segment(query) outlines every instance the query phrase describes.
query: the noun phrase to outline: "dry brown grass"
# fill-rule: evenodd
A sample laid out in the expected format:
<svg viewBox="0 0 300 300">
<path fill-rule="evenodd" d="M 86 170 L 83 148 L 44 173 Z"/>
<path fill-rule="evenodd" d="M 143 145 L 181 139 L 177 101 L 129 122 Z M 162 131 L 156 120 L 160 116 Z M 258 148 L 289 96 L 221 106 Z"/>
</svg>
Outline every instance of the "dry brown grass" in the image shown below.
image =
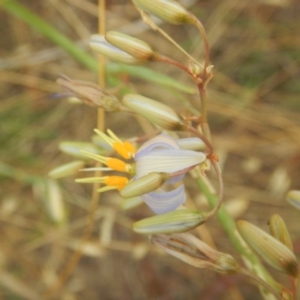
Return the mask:
<svg viewBox="0 0 300 300">
<path fill-rule="evenodd" d="M 274 213 L 280 214 L 287 222 L 298 255 L 300 250 L 299 212 L 292 209 L 283 199 L 288 189 L 299 189 L 300 161 L 299 46 L 300 7 L 298 1 L 280 0 L 239 1 L 235 0 L 215 1 L 196 1 L 192 9 L 205 25 L 212 48 L 212 60 L 215 76 L 209 87 L 209 118 L 215 146 L 221 158 L 225 183 L 226 202 L 232 201 L 236 215 L 267 229 L 268 218 Z M 1 147 L 0 172 L 1 193 L 0 204 L 0 234 L 1 238 L 0 257 L 0 299 L 44 299 L 46 290 L 55 282 L 77 245 L 88 222 L 88 213 L 91 191 L 88 187 L 74 183 L 74 177 L 58 182 L 68 216 L 62 225 L 53 224 L 44 202 L 49 200 L 45 192 L 38 192 L 42 185 L 39 181 L 31 181 L 32 177 L 44 180 L 49 170 L 69 159 L 58 151 L 58 142 L 66 140 L 89 140 L 96 123 L 96 109 L 83 106 L 71 105 L 65 101 L 48 99 L 50 94 L 59 90 L 55 81 L 60 72 L 72 78 L 97 82 L 97 76 L 77 63 L 60 49 L 35 32 L 21 21 L 0 9 L 0 89 Z M 143 207 L 127 212 L 120 211 L 118 194 L 110 193 L 104 196 L 96 213 L 90 242 L 83 250 L 83 257 L 68 280 L 58 292 L 56 299 L 165 299 L 259 299 L 258 290 L 239 276 L 226 277 L 204 270 L 196 269 L 161 253 L 149 245 L 147 238 L 133 233 L 130 228 L 133 221 L 149 215 L 148 209 Z M 89 35 L 97 31 L 97 4 L 86 0 L 42 1 L 21 1 L 25 5 L 74 41 L 86 45 Z M 177 59 L 183 58 L 168 43 L 142 25 L 136 12 L 128 1 L 109 1 L 107 9 L 107 29 L 119 29 L 148 41 L 163 53 L 170 53 Z M 162 24 L 163 28 L 199 59 L 199 39 L 194 29 L 187 26 L 181 27 Z M 132 79 L 138 92 L 169 103 L 181 110 L 180 95 L 145 82 Z M 142 132 L 138 124 L 122 114 L 116 113 L 107 116 L 106 125 L 120 135 L 128 137 Z M 217 247 L 238 257 L 217 221 L 213 220 L 199 233 L 212 238 Z M 155 64 L 149 66 L 167 73 L 183 82 L 192 83 L 175 68 Z M 187 182 L 192 197 L 201 203 L 201 198 L 194 186 Z"/>
</svg>

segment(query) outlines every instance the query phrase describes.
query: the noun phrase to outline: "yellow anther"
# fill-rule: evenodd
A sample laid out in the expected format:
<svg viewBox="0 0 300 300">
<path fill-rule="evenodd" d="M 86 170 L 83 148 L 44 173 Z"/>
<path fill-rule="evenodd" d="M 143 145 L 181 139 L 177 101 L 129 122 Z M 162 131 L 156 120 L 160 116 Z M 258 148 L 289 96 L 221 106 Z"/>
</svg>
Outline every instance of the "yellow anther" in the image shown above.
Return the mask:
<svg viewBox="0 0 300 300">
<path fill-rule="evenodd" d="M 108 134 L 109 135 L 107 135 L 100 131 L 96 129 L 94 131 L 106 141 L 116 152 L 124 158 L 126 159 L 130 159 L 133 158 L 136 152 L 136 150 L 134 146 L 129 142 L 125 141 L 126 142 L 122 142 L 111 130 L 107 129 Z"/>
<path fill-rule="evenodd" d="M 113 144 L 113 149 L 120 155 L 124 158 L 127 159 L 129 159 L 133 157 L 131 150 L 130 148 L 130 152 L 127 147 L 125 147 L 124 143 L 116 142 Z M 126 142 L 129 144 L 131 143 Z"/>
<path fill-rule="evenodd" d="M 124 162 L 121 160 L 114 158 L 108 158 L 105 163 L 108 167 L 114 170 L 124 172 L 128 172 L 130 169 L 130 165 L 128 165 Z"/>
<path fill-rule="evenodd" d="M 120 190 L 127 184 L 129 180 L 125 177 L 119 176 L 107 176 L 104 181 L 104 183 L 108 186 L 116 187 L 119 191 Z"/>
<path fill-rule="evenodd" d="M 136 149 L 133 144 L 127 141 L 126 141 L 123 143 L 125 148 L 127 149 L 128 153 L 129 155 L 130 153 L 130 158 L 134 157 L 135 153 L 136 153 Z"/>
</svg>

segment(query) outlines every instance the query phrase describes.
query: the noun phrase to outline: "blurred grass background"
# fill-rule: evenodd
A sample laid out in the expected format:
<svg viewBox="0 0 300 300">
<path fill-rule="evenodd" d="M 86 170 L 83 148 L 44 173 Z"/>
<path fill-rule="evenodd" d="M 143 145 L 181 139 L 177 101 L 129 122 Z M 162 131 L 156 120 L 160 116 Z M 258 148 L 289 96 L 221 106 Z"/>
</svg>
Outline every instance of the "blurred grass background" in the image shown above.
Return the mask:
<svg viewBox="0 0 300 300">
<path fill-rule="evenodd" d="M 50 95 L 60 91 L 55 81 L 60 73 L 75 79 L 97 82 L 95 56 L 87 47 L 89 36 L 97 31 L 98 15 L 97 2 L 84 0 L 56 0 L 34 1 L 0 2 L 0 143 L 0 231 L 1 236 L 0 259 L 0 299 L 44 299 L 45 292 L 53 283 L 78 244 L 88 220 L 88 210 L 91 194 L 90 187 L 74 184 L 74 177 L 61 180 L 57 183 L 49 182 L 47 172 L 70 159 L 58 151 L 60 141 L 71 140 L 89 141 L 96 123 L 96 109 L 81 105 L 73 105 L 64 100 L 51 99 Z M 246 219 L 267 230 L 267 219 L 274 213 L 279 213 L 287 222 L 298 255 L 300 250 L 299 212 L 294 210 L 283 200 L 288 189 L 299 189 L 300 161 L 300 75 L 299 2 L 286 0 L 225 1 L 203 1 L 188 3 L 191 9 L 202 21 L 208 33 L 212 52 L 211 58 L 215 76 L 209 86 L 209 116 L 216 152 L 221 156 L 228 209 L 236 217 Z M 84 249 L 84 255 L 71 277 L 59 292 L 58 299 L 259 299 L 258 290 L 239 276 L 224 277 L 207 270 L 199 270 L 158 252 L 150 246 L 146 237 L 132 233 L 130 226 L 133 221 L 151 214 L 144 206 L 128 212 L 120 211 L 118 194 L 110 193 L 103 196 L 96 218 L 90 243 Z M 172 46 L 142 24 L 136 11 L 129 1 L 107 1 L 107 29 L 119 30 L 147 41 L 162 52 L 182 61 L 185 59 Z M 144 79 L 145 73 L 129 75 L 117 66 L 111 65 L 108 77 L 110 83 L 125 82 L 130 89 L 170 104 L 182 112 L 188 111 L 188 105 L 181 102 L 186 99 L 196 104 L 197 96 L 162 84 L 154 84 Z M 162 24 L 162 28 L 171 34 L 183 46 L 199 60 L 202 53 L 201 41 L 195 29 L 189 26 L 174 26 Z M 14 3 L 23 5 L 28 11 L 41 19 L 82 50 L 78 55 L 66 50 L 57 40 L 58 34 L 52 38 L 44 34 L 37 20 L 30 15 L 31 25 L 17 17 Z M 140 123 L 125 114 L 117 113 L 107 115 L 106 125 L 123 138 L 142 133 Z M 212 219 L 202 230 L 209 234 L 219 249 L 238 257 L 217 221 Z M 146 64 L 151 69 L 168 75 L 188 88 L 192 87 L 192 82 L 177 69 L 157 64 Z M 203 198 L 188 179 L 186 183 L 194 202 L 203 207 Z M 61 207 L 54 203 L 57 197 L 62 198 Z M 81 58 L 86 55 L 88 62 Z"/>
</svg>

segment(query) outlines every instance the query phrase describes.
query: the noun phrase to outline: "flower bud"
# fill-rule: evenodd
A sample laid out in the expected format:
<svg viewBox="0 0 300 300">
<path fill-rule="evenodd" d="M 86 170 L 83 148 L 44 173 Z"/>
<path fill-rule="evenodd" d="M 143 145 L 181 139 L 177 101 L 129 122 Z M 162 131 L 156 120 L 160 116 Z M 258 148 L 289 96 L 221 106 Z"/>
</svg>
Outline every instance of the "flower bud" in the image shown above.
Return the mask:
<svg viewBox="0 0 300 300">
<path fill-rule="evenodd" d="M 271 235 L 286 246 L 292 251 L 293 251 L 293 247 L 291 239 L 285 223 L 284 221 L 279 215 L 275 214 L 273 215 L 272 215 L 269 221 L 269 226 Z"/>
<path fill-rule="evenodd" d="M 175 1 L 171 0 L 133 0 L 133 3 L 138 7 L 148 13 L 152 14 L 161 19 L 172 24 L 194 23 L 194 19 L 193 15 L 189 12 L 179 3 Z"/>
<path fill-rule="evenodd" d="M 48 176 L 54 179 L 56 179 L 66 177 L 78 173 L 80 169 L 81 169 L 84 167 L 85 163 L 84 161 L 78 160 L 79 161 L 74 161 L 60 166 L 53 169 L 48 173 Z"/>
<path fill-rule="evenodd" d="M 204 223 L 206 219 L 207 213 L 195 210 L 185 209 L 179 209 L 174 211 L 158 215 L 144 219 L 138 221 L 133 224 L 133 230 L 138 233 L 145 234 L 172 233 L 187 231 L 196 227 Z"/>
<path fill-rule="evenodd" d="M 201 268 L 208 268 L 221 273 L 226 273 L 226 274 L 239 272 L 240 268 L 237 262 L 231 255 L 217 251 L 212 248 L 197 238 L 187 233 L 183 233 L 179 234 L 163 235 L 165 234 L 153 235 L 150 240 L 157 246 L 169 254 L 174 256 L 179 259 L 193 266 Z"/>
<path fill-rule="evenodd" d="M 297 260 L 294 254 L 291 250 L 276 239 L 262 230 L 257 227 L 246 221 L 241 220 L 237 222 L 237 227 L 239 232 L 243 238 L 251 248 L 259 254 L 269 265 L 278 270 L 286 273 L 292 276 L 297 277 L 299 271 L 298 266 Z"/>
<path fill-rule="evenodd" d="M 151 122 L 167 130 L 183 130 L 184 126 L 179 117 L 173 109 L 166 105 L 145 97 L 140 95 L 134 94 L 128 94 L 123 97 L 122 102 L 123 105 L 129 108 L 135 112 L 141 115 Z"/>
<path fill-rule="evenodd" d="M 177 144 L 179 145 L 180 149 L 191 150 L 204 150 L 205 148 L 206 147 L 204 142 L 200 139 L 196 137 L 191 137 L 189 138 L 184 138 L 176 140 Z"/>
<path fill-rule="evenodd" d="M 141 197 L 132 197 L 134 198 L 123 199 L 121 203 L 120 204 L 120 208 L 123 210 L 129 210 L 133 208 L 137 207 L 144 203 L 144 202 Z"/>
<path fill-rule="evenodd" d="M 124 198 L 130 198 L 146 194 L 153 191 L 157 189 L 171 177 L 168 173 L 161 173 L 153 172 L 134 180 L 130 181 L 120 192 L 121 197 Z"/>
<path fill-rule="evenodd" d="M 106 92 L 100 88 L 100 86 L 90 82 L 77 80 L 73 80 L 67 77 L 68 76 L 61 75 L 61 77 L 57 79 L 57 83 L 62 87 L 65 92 L 62 96 L 71 97 L 76 97 L 80 99 L 84 103 L 91 106 L 97 107 L 101 107 L 107 111 L 117 111 L 121 110 L 121 105 L 118 99 L 113 95 Z"/>
<path fill-rule="evenodd" d="M 84 150 L 86 152 L 88 152 L 98 154 L 103 154 L 106 152 L 101 153 L 101 152 L 98 147 L 91 143 L 85 142 L 78 142 L 67 141 L 59 143 L 59 147 L 60 151 L 73 157 L 84 160 L 85 161 L 90 159 L 80 151 Z"/>
<path fill-rule="evenodd" d="M 287 194 L 286 199 L 290 204 L 299 210 L 300 210 L 300 190 L 292 190 Z"/>
<path fill-rule="evenodd" d="M 106 33 L 105 37 L 108 42 L 115 46 L 124 51 L 133 57 L 141 61 L 147 61 L 156 60 L 159 56 L 160 55 L 155 52 L 154 52 L 152 48 L 146 43 L 145 42 L 125 34 L 113 31 L 110 31 Z"/>
<path fill-rule="evenodd" d="M 203 72 L 203 66 L 198 64 L 199 63 L 196 63 L 192 61 L 190 61 L 189 64 L 189 69 L 194 75 L 198 76 L 202 73 L 200 72 Z"/>
<path fill-rule="evenodd" d="M 126 64 L 138 64 L 143 62 L 143 61 L 136 58 L 118 48 L 107 42 L 104 36 L 96 34 L 94 34 L 93 36 L 92 34 L 89 44 L 90 48 L 96 52 L 100 53 L 101 54 L 114 61 L 115 61 Z"/>
</svg>

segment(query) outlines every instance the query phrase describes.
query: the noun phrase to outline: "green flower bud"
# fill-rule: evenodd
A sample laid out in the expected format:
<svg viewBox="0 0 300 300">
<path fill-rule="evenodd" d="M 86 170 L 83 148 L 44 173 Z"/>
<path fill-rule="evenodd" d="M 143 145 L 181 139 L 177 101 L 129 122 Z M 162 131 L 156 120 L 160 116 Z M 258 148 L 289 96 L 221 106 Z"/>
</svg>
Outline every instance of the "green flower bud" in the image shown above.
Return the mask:
<svg viewBox="0 0 300 300">
<path fill-rule="evenodd" d="M 196 227 L 204 223 L 206 219 L 207 213 L 195 210 L 185 209 L 179 209 L 174 211 L 158 215 L 151 217 L 138 221 L 133 224 L 133 230 L 138 233 L 146 234 L 171 233 L 187 231 Z"/>
<path fill-rule="evenodd" d="M 167 130 L 184 130 L 184 126 L 179 117 L 173 109 L 166 105 L 145 97 L 140 95 L 134 94 L 128 94 L 123 97 L 122 102 L 123 105 L 129 108 L 138 114 L 140 114 L 151 122 Z"/>
<path fill-rule="evenodd" d="M 86 162 L 78 160 L 80 161 L 75 161 L 62 165 L 51 170 L 47 175 L 53 179 L 56 179 L 66 177 L 72 175 L 73 175 L 79 172 L 79 170 L 83 168 Z"/>
<path fill-rule="evenodd" d="M 194 23 L 194 18 L 192 14 L 188 11 L 179 3 L 175 1 L 171 0 L 133 0 L 133 3 L 138 7 L 148 13 L 152 14 L 161 19 L 172 24 Z"/>
<path fill-rule="evenodd" d="M 96 52 L 97 52 L 105 56 L 110 59 L 121 63 L 128 64 L 138 64 L 144 62 L 132 56 L 126 52 L 114 46 L 105 40 L 105 37 L 101 35 L 95 34 L 93 36 L 92 34 L 89 44 L 90 48 Z"/>
<path fill-rule="evenodd" d="M 110 31 L 106 33 L 105 37 L 108 42 L 120 49 L 124 51 L 133 57 L 141 61 L 147 61 L 156 60 L 158 56 L 160 55 L 153 51 L 153 49 L 148 44 L 141 40 L 137 39 L 125 34 L 113 31 Z"/>
<path fill-rule="evenodd" d="M 289 203 L 297 209 L 300 210 L 300 190 L 292 190 L 287 194 L 286 199 Z"/>
<path fill-rule="evenodd" d="M 240 271 L 240 267 L 236 261 L 231 255 L 217 251 L 212 248 L 197 238 L 187 233 L 182 233 L 178 234 L 164 235 L 166 234 L 153 235 L 150 240 L 157 246 L 169 254 L 174 256 L 179 259 L 195 267 L 202 268 L 208 268 L 218 272 L 228 274 L 232 273 L 236 273 Z"/>
<path fill-rule="evenodd" d="M 292 251 L 293 251 L 293 247 L 291 239 L 285 223 L 284 221 L 279 215 L 275 214 L 273 215 L 272 215 L 269 221 L 269 226 L 271 235 L 286 246 Z"/>
<path fill-rule="evenodd" d="M 133 180 L 126 184 L 126 186 L 120 190 L 120 194 L 122 198 L 131 198 L 142 195 L 146 194 L 155 190 L 162 186 L 170 177 L 171 176 L 167 173 L 161 173 L 153 172 L 139 178 L 140 179 Z"/>
<path fill-rule="evenodd" d="M 294 254 L 290 249 L 273 237 L 265 232 L 254 225 L 246 221 L 241 220 L 237 222 L 237 227 L 239 232 L 243 238 L 251 248 L 259 254 L 269 265 L 278 270 L 286 273 L 292 276 L 297 277 L 299 271 L 298 266 L 297 260 Z"/>
</svg>

